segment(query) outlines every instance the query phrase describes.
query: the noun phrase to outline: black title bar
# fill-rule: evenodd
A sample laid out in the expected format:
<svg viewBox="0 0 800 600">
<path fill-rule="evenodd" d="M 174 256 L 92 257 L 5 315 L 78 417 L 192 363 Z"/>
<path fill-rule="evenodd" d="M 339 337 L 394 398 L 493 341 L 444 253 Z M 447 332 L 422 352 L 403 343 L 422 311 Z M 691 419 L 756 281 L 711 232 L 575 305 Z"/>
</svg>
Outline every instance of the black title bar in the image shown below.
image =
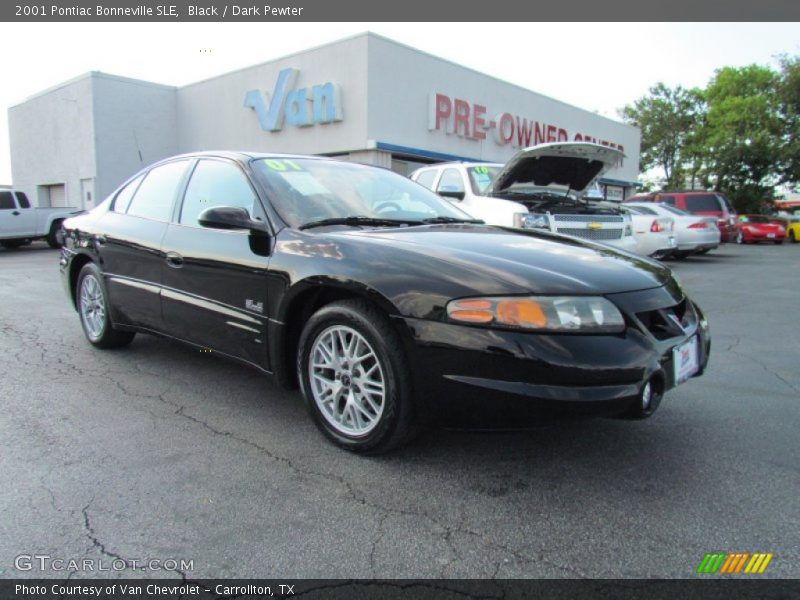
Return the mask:
<svg viewBox="0 0 800 600">
<path fill-rule="evenodd" d="M 562 2 L 543 0 L 524 2 L 517 0 L 493 0 L 489 2 L 464 2 L 460 0 L 404 0 L 400 2 L 384 2 L 369 0 L 167 0 L 160 2 L 149 0 L 4 0 L 0 5 L 0 20 L 16 22 L 243 22 L 375 22 L 421 21 L 425 22 L 612 21 L 800 21 L 800 3 L 796 0 L 724 0 L 672 0 L 668 2 L 657 0 L 573 0 Z"/>
</svg>

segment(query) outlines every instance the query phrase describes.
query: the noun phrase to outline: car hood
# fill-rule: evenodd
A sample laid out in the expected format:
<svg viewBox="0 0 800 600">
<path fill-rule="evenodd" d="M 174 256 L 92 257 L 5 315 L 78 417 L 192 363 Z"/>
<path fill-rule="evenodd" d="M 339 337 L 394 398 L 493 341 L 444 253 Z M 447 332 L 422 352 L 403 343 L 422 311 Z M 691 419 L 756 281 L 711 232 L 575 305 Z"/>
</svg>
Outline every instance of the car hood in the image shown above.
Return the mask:
<svg viewBox="0 0 800 600">
<path fill-rule="evenodd" d="M 513 184 L 522 184 L 564 193 L 568 190 L 578 197 L 582 196 L 597 178 L 620 162 L 626 156 L 620 151 L 606 146 L 582 142 L 566 142 L 543 144 L 521 150 L 510 159 L 489 188 L 489 192 L 494 194 L 507 192 Z"/>
<path fill-rule="evenodd" d="M 672 279 L 670 270 L 659 263 L 607 246 L 594 244 L 543 232 L 531 232 L 476 225 L 438 225 L 395 229 L 351 231 L 334 234 L 352 242 L 356 239 L 385 247 L 391 255 L 391 261 L 417 264 L 421 261 L 429 265 L 427 279 L 443 274 L 449 278 L 456 274 L 461 284 L 473 288 L 474 293 L 607 294 L 646 289 L 662 286 Z M 376 247 L 368 251 L 374 259 L 381 253 Z"/>
</svg>

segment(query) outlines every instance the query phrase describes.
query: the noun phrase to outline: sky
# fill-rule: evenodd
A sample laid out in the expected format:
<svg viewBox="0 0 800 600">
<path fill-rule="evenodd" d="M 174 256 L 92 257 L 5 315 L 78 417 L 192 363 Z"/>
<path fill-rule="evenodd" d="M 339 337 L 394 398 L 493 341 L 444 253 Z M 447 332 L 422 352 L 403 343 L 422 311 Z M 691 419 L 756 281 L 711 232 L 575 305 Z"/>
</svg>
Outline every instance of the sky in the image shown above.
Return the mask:
<svg viewBox="0 0 800 600">
<path fill-rule="evenodd" d="M 607 117 L 619 118 L 616 110 L 642 96 L 659 80 L 669 85 L 704 86 L 719 67 L 753 64 L 775 65 L 776 54 L 800 55 L 800 23 L 561 23 L 151 23 L 0 23 L 0 184 L 12 183 L 6 109 L 41 91 L 92 70 L 167 84 L 180 86 L 370 30 L 413 47 Z"/>
</svg>

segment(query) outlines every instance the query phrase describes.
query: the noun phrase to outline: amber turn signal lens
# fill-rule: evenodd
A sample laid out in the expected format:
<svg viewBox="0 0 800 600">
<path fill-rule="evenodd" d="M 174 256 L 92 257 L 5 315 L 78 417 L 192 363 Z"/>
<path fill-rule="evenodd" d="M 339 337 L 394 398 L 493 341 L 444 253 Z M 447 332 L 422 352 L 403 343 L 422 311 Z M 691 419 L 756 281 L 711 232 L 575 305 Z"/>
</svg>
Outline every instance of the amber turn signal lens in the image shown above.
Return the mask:
<svg viewBox="0 0 800 600">
<path fill-rule="evenodd" d="M 454 310 L 449 313 L 450 318 L 460 321 L 474 323 L 488 323 L 492 321 L 494 317 L 493 312 L 486 310 Z"/>
<path fill-rule="evenodd" d="M 498 302 L 496 308 L 497 321 L 504 324 L 515 326 L 533 328 L 544 328 L 547 324 L 547 318 L 538 302 L 528 299 L 510 299 Z"/>
</svg>

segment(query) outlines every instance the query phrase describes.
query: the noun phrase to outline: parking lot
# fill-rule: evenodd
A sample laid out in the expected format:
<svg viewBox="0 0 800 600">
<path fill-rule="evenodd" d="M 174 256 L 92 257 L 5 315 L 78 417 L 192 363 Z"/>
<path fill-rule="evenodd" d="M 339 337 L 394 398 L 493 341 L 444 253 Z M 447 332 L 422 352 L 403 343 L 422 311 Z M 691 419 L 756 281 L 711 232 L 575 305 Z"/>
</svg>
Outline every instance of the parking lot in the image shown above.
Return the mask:
<svg viewBox="0 0 800 600">
<path fill-rule="evenodd" d="M 64 571 L 16 570 L 16 556 L 40 554 L 62 559 L 191 560 L 191 569 L 176 569 L 191 577 L 505 577 L 695 577 L 696 567 L 706 552 L 774 552 L 765 576 L 800 578 L 800 406 L 800 336 L 797 331 L 800 246 L 726 246 L 705 256 L 671 263 L 688 292 L 707 312 L 713 337 L 711 363 L 707 373 L 669 393 L 654 418 L 639 422 L 600 419 L 547 421 L 523 432 L 432 431 L 411 446 L 388 456 L 364 458 L 336 449 L 315 430 L 297 392 L 285 392 L 253 369 L 164 340 L 141 335 L 126 349 L 103 352 L 89 347 L 58 279 L 58 252 L 36 244 L 16 251 L 0 250 L 0 362 L 0 471 L 3 475 L 0 514 L 0 577 L 66 577 Z M 76 577 L 109 575 L 85 570 Z M 127 570 L 119 575 L 151 575 Z"/>
</svg>

